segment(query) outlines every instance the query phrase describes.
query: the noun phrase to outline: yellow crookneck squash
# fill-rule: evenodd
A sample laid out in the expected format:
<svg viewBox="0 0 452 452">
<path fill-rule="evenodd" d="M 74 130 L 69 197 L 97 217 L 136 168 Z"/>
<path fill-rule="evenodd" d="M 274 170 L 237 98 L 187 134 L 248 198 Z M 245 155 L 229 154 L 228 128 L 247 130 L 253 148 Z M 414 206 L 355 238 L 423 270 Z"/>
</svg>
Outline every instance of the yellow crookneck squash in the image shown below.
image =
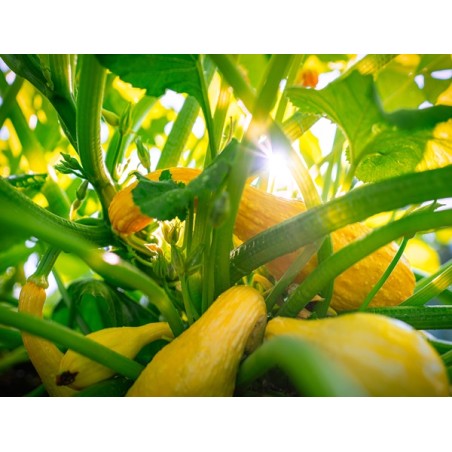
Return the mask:
<svg viewBox="0 0 452 452">
<path fill-rule="evenodd" d="M 72 389 L 67 387 L 61 387 L 56 384 L 56 378 L 59 371 L 59 367 L 63 354 L 53 343 L 39 337 L 23 332 L 22 335 L 23 342 L 32 363 L 40 377 L 43 384 L 46 390 L 50 396 L 71 396 L 76 392 Z M 42 311 L 46 297 L 45 289 L 31 281 L 29 281 L 22 287 L 19 298 L 19 312 L 22 312 L 42 318 Z"/>
<path fill-rule="evenodd" d="M 157 353 L 128 391 L 127 396 L 232 396 L 234 391 L 236 376 L 240 361 L 245 351 L 250 344 L 255 347 L 262 338 L 266 322 L 266 308 L 263 298 L 257 290 L 247 286 L 234 286 L 219 296 L 205 313 L 185 331 Z"/>
<path fill-rule="evenodd" d="M 449 385 L 447 373 L 443 361 L 436 351 L 428 342 L 423 334 L 401 321 L 370 313 L 349 313 L 337 317 L 314 320 L 307 320 L 279 317 L 274 318 L 267 323 L 265 339 L 283 335 L 298 337 L 312 344 L 328 356 L 348 374 L 362 385 L 370 396 L 384 396 L 388 397 L 401 396 L 411 397 L 416 396 L 449 396 Z"/>
<path fill-rule="evenodd" d="M 268 228 L 306 211 L 306 206 L 302 201 L 285 199 L 247 185 L 244 190 L 236 220 L 234 232 L 241 241 L 245 241 Z M 397 252 L 396 243 L 390 243 L 376 251 L 349 268 L 335 279 L 333 295 L 330 306 L 337 311 L 352 310 L 360 306 L 372 288 L 379 280 Z M 137 183 L 133 183 L 116 194 L 109 208 L 109 216 L 113 229 L 120 234 L 128 235 L 140 231 L 153 220 L 140 212 L 140 208 L 133 203 L 132 191 Z M 371 307 L 398 305 L 414 293 L 415 278 L 407 259 L 403 256 L 383 286 L 376 294 L 370 303 Z M 336 251 L 369 233 L 371 229 L 364 224 L 354 223 L 331 233 L 333 250 Z M 275 259 L 265 265 L 277 280 L 281 277 L 296 257 L 297 251 Z M 188 183 L 200 174 L 200 170 L 188 168 L 169 168 L 174 180 Z M 295 281 L 300 283 L 310 274 L 317 265 L 317 259 L 315 255 L 300 272 Z M 151 180 L 158 180 L 161 173 L 161 169 L 146 175 Z"/>
</svg>

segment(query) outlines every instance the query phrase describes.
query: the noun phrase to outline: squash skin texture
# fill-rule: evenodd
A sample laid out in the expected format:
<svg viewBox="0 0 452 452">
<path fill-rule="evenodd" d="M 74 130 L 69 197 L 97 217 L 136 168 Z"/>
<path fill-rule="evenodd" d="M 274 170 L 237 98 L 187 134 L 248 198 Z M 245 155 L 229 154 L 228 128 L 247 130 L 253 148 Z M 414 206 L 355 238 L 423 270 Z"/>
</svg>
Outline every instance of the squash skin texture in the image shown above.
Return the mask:
<svg viewBox="0 0 452 452">
<path fill-rule="evenodd" d="M 156 354 L 152 361 L 145 368 L 126 395 L 132 397 L 155 396 L 179 397 L 214 396 L 224 397 L 233 395 L 237 370 L 249 338 L 253 335 L 256 325 L 259 329 L 265 325 L 266 317 L 266 310 L 263 298 L 257 290 L 247 286 L 234 286 L 219 296 L 206 312 L 184 332 Z"/>
<path fill-rule="evenodd" d="M 96 331 L 87 335 L 88 338 L 97 342 L 107 347 L 128 358 L 132 359 L 136 356 L 143 346 L 156 340 L 165 337 L 172 338 L 173 334 L 167 322 L 155 322 L 136 327 L 112 327 Z M 57 380 L 61 380 L 61 376 L 68 375 L 73 375 L 74 381 L 68 385 L 74 389 L 82 389 L 89 386 L 112 377 L 115 373 L 113 370 L 71 350 L 68 350 L 61 359 Z"/>
<path fill-rule="evenodd" d="M 358 309 L 372 288 L 379 280 L 397 252 L 396 243 L 390 243 L 369 255 L 349 268 L 335 279 L 331 307 L 337 311 Z M 239 212 L 235 226 L 236 235 L 243 241 L 247 240 L 268 228 L 306 211 L 306 205 L 301 201 L 284 199 L 248 186 L 243 194 Z M 376 293 L 369 306 L 373 307 L 398 305 L 413 294 L 415 285 L 415 277 L 406 258 L 402 256 L 393 271 L 380 290 Z M 370 228 L 361 223 L 354 223 L 331 233 L 332 247 L 335 252 L 371 232 Z M 277 280 L 281 277 L 297 256 L 297 251 L 280 257 L 266 264 L 269 271 Z M 317 257 L 313 256 L 300 272 L 294 282 L 301 283 L 317 266 Z"/>
<path fill-rule="evenodd" d="M 265 334 L 266 339 L 281 335 L 288 335 L 301 338 L 313 344 L 329 356 L 348 373 L 359 381 L 371 396 L 395 397 L 400 396 L 410 397 L 421 396 L 449 396 L 449 386 L 447 373 L 443 362 L 438 354 L 428 342 L 422 334 L 403 322 L 376 314 L 362 313 L 352 313 L 337 317 L 317 320 L 306 320 L 277 317 L 268 322 Z"/>
<path fill-rule="evenodd" d="M 242 242 L 269 228 L 306 211 L 306 206 L 302 201 L 285 199 L 246 185 L 243 193 L 234 229 L 235 234 Z M 396 243 L 390 243 L 374 252 L 352 266 L 335 279 L 331 307 L 337 311 L 353 310 L 360 306 L 372 288 L 379 280 L 397 252 Z M 368 305 L 373 307 L 398 305 L 414 293 L 415 277 L 407 260 L 403 255 L 389 277 Z M 134 205 L 131 191 L 137 185 L 134 183 L 117 193 L 109 209 L 110 220 L 115 230 L 121 234 L 128 234 L 139 231 L 153 220 L 142 214 L 138 207 Z M 331 239 L 334 252 L 371 232 L 370 228 L 361 223 L 354 223 L 331 233 Z M 293 252 L 278 258 L 266 264 L 269 271 L 276 279 L 280 278 L 295 259 L 299 252 Z M 202 172 L 198 169 L 184 168 L 169 168 L 174 180 L 188 183 Z M 301 282 L 317 267 L 317 257 L 313 256 L 307 264 L 300 272 L 295 280 L 296 284 Z M 146 175 L 151 180 L 158 180 L 161 174 L 161 170 Z"/>
<path fill-rule="evenodd" d="M 23 332 L 22 335 L 23 342 L 32 363 L 40 377 L 43 384 L 50 396 L 72 396 L 76 391 L 67 387 L 60 387 L 55 384 L 56 377 L 63 354 L 53 343 L 39 337 Z M 24 312 L 42 318 L 42 311 L 46 298 L 46 294 L 45 289 L 39 286 L 32 281 L 28 281 L 22 288 L 19 297 L 19 312 Z"/>
</svg>

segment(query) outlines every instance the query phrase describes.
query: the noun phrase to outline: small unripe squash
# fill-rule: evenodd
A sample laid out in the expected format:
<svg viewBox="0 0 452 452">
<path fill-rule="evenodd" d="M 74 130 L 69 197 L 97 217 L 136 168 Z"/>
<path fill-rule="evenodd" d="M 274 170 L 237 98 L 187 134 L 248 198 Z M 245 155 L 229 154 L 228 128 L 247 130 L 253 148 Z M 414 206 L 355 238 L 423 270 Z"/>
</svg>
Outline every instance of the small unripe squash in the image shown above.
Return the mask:
<svg viewBox="0 0 452 452">
<path fill-rule="evenodd" d="M 240 240 L 245 241 L 270 227 L 289 219 L 306 211 L 306 206 L 302 201 L 282 198 L 247 185 L 244 189 L 235 225 L 234 232 Z M 396 243 L 390 243 L 374 252 L 352 266 L 335 279 L 331 307 L 337 311 L 358 309 L 372 288 L 379 280 L 397 252 Z M 414 293 L 415 278 L 407 259 L 403 255 L 386 281 L 368 305 L 372 307 L 398 305 Z M 138 207 L 134 204 L 131 191 L 137 185 L 135 183 L 118 192 L 110 205 L 109 212 L 110 220 L 114 229 L 121 234 L 129 234 L 139 231 L 150 223 L 152 219 L 142 214 Z M 337 251 L 347 245 L 371 232 L 370 228 L 360 222 L 345 226 L 331 234 L 333 251 Z M 280 257 L 266 264 L 271 274 L 278 280 L 298 255 L 298 251 Z M 188 183 L 201 173 L 199 169 L 185 168 L 170 168 L 174 180 Z M 317 257 L 313 256 L 294 281 L 300 283 L 317 267 Z M 161 174 L 161 170 L 146 175 L 151 180 L 158 180 Z"/>
<path fill-rule="evenodd" d="M 89 334 L 86 337 L 99 343 L 130 359 L 134 358 L 144 346 L 154 341 L 165 337 L 172 338 L 173 334 L 167 322 L 157 322 L 135 327 L 114 327 L 102 329 Z M 82 355 L 71 350 L 68 350 L 61 359 L 59 370 L 56 381 L 58 385 L 66 385 L 76 389 L 82 389 L 111 377 L 116 373 L 113 370 Z"/>
<path fill-rule="evenodd" d="M 443 362 L 438 354 L 422 334 L 403 322 L 380 315 L 367 313 L 352 313 L 336 317 L 316 320 L 306 320 L 277 317 L 268 322 L 265 334 L 266 339 L 277 336 L 284 335 L 299 337 L 313 344 L 326 354 L 347 373 L 361 383 L 371 396 L 449 396 L 449 386 L 447 373 Z"/>
<path fill-rule="evenodd" d="M 263 335 L 266 319 L 266 308 L 263 298 L 257 290 L 247 286 L 234 286 L 219 296 L 205 313 L 185 331 L 157 353 L 128 391 L 127 396 L 233 396 L 238 366 L 247 346 L 251 341 L 258 342 L 256 336 Z"/>
</svg>

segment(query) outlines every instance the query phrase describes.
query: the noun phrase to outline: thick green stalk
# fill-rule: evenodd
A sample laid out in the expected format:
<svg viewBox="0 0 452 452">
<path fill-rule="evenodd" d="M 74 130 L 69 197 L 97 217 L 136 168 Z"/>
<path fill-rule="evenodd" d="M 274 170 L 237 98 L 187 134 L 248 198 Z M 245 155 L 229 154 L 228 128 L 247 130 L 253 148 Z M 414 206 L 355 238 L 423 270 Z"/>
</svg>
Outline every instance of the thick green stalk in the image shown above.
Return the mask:
<svg viewBox="0 0 452 452">
<path fill-rule="evenodd" d="M 227 114 L 229 107 L 232 95 L 232 91 L 227 82 L 222 78 L 220 84 L 220 91 L 217 102 L 213 119 L 214 123 L 215 137 L 215 142 L 217 143 L 219 151 L 222 150 L 223 135 Z"/>
<path fill-rule="evenodd" d="M 73 103 L 73 84 L 72 61 L 71 55 L 65 54 L 49 54 L 49 63 L 52 82 L 54 91 L 69 101 Z"/>
<path fill-rule="evenodd" d="M 2 196 L 2 182 L 9 186 L 4 180 L 0 179 L 0 199 L 8 215 L 0 216 L 0 224 L 13 230 L 27 233 L 65 251 L 74 253 L 87 263 L 91 268 L 106 279 L 120 286 L 134 288 L 142 291 L 167 319 L 175 335 L 179 334 L 185 329 L 177 311 L 162 288 L 155 282 L 138 269 L 114 254 L 93 249 L 92 244 L 85 239 L 91 234 L 83 234 L 89 227 L 76 224 L 77 228 L 70 227 L 60 218 L 48 213 L 44 215 L 45 210 L 40 208 L 28 200 L 32 205 L 30 209 L 21 205 L 16 204 L 12 198 Z M 60 220 L 55 222 L 54 218 Z M 36 206 L 37 210 L 32 206 Z"/>
<path fill-rule="evenodd" d="M 103 96 L 106 77 L 106 69 L 104 69 L 93 55 L 82 55 L 80 58 L 81 69 L 77 100 L 77 141 L 81 163 L 84 170 L 88 177 L 89 182 L 93 185 L 98 195 L 104 210 L 105 218 L 108 218 L 107 211 L 110 203 L 115 193 L 113 183 L 107 171 L 103 158 L 103 154 L 100 142 L 100 130 Z"/>
<path fill-rule="evenodd" d="M 303 213 L 270 228 L 244 243 L 233 251 L 231 257 L 231 281 L 235 282 L 241 277 L 248 274 L 253 270 L 276 258 L 295 250 L 349 224 L 363 220 L 377 213 L 396 209 L 412 204 L 420 203 L 434 199 L 440 199 L 452 196 L 452 166 L 418 173 L 405 175 L 357 188 L 343 196 L 330 201 L 320 206 L 314 207 Z"/>
<path fill-rule="evenodd" d="M 254 155 L 249 147 L 243 146 L 237 155 L 227 182 L 227 188 L 230 207 L 229 214 L 226 220 L 218 229 L 216 234 L 215 255 L 215 297 L 225 291 L 230 285 L 229 257 L 232 245 L 233 230 L 241 199 L 242 194 L 246 181 L 250 174 L 250 170 L 253 163 Z M 253 119 L 246 134 L 246 141 L 256 143 L 261 135 L 265 132 L 271 110 L 275 105 L 281 80 L 285 77 L 292 59 L 291 55 L 274 55 L 270 61 L 266 78 L 252 110 Z"/>
<path fill-rule="evenodd" d="M 316 267 L 297 288 L 291 295 L 285 305 L 279 311 L 277 315 L 293 317 L 310 302 L 315 295 L 319 293 L 328 282 L 366 256 L 401 236 L 413 234 L 419 231 L 448 226 L 452 223 L 452 209 L 435 213 L 425 212 L 405 217 L 384 226 L 353 242 L 335 253 Z"/>
<path fill-rule="evenodd" d="M 202 94 L 204 103 L 204 108 L 203 108 L 205 120 L 206 127 L 209 139 L 209 153 L 206 157 L 206 165 L 213 161 L 217 153 L 218 148 L 215 137 L 214 123 L 213 122 L 212 114 L 208 92 L 208 84 L 210 80 L 206 80 L 202 63 L 200 58 L 197 60 L 197 66 L 201 87 Z M 209 59 L 207 62 L 208 67 L 207 71 L 211 74 L 206 76 L 210 79 L 213 75 L 214 67 Z"/>
<path fill-rule="evenodd" d="M 236 382 L 238 387 L 246 386 L 267 372 L 274 367 L 282 369 L 288 376 L 300 395 L 319 397 L 337 397 L 366 396 L 366 392 L 356 382 L 351 380 L 325 356 L 318 351 L 315 347 L 299 338 L 287 336 L 280 336 L 268 340 L 245 360 L 239 370 Z"/>
<path fill-rule="evenodd" d="M 237 65 L 232 57 L 228 55 L 218 54 L 210 54 L 209 56 L 214 62 L 224 77 L 232 87 L 235 93 L 236 97 L 242 101 L 250 112 L 253 110 L 256 99 L 255 93 L 245 81 Z"/>
<path fill-rule="evenodd" d="M 384 284 L 389 277 L 392 272 L 401 258 L 408 242 L 409 237 L 404 237 L 401 244 L 398 249 L 396 254 L 382 276 L 368 294 L 359 309 L 361 311 L 366 310 L 368 306 L 376 294 Z"/>
<path fill-rule="evenodd" d="M 429 330 L 452 329 L 452 306 L 432 306 L 424 307 L 402 306 L 397 306 L 395 307 L 388 307 L 368 308 L 367 312 L 386 316 L 400 320 L 410 325 L 414 328 L 420 330 Z"/>
<path fill-rule="evenodd" d="M 413 295 L 402 303 L 403 306 L 422 306 L 428 301 L 439 295 L 449 287 L 452 283 L 452 261 L 449 261 L 442 266 L 436 273 L 425 279 L 421 283 L 417 285 L 415 292 Z"/>
<path fill-rule="evenodd" d="M 0 201 L 3 210 L 6 222 L 14 218 L 19 223 L 25 224 L 26 220 L 24 215 L 29 216 L 33 224 L 39 224 L 44 225 L 50 231 L 55 228 L 69 232 L 78 240 L 79 239 L 90 241 L 100 246 L 111 243 L 111 233 L 104 225 L 98 226 L 89 226 L 69 221 L 54 214 L 42 208 L 20 192 L 11 186 L 4 178 L 0 178 Z M 31 235 L 33 235 L 33 229 L 28 229 Z"/>
<path fill-rule="evenodd" d="M 6 63 L 14 72 L 27 80 L 39 90 L 43 95 L 47 97 L 57 112 L 63 129 L 72 145 L 77 151 L 76 134 L 76 115 L 74 102 L 58 92 L 54 90 L 54 88 L 44 75 L 39 59 L 34 55 L 11 55 L 2 55 L 2 58 Z"/>
<path fill-rule="evenodd" d="M 27 313 L 19 313 L 0 306 L 0 322 L 7 325 L 43 338 L 71 349 L 97 362 L 110 368 L 124 376 L 132 379 L 136 379 L 143 369 L 142 365 L 121 355 L 106 347 L 72 330 L 54 322 L 43 320 Z"/>
<path fill-rule="evenodd" d="M 197 99 L 189 95 L 186 99 L 182 108 L 178 114 L 164 147 L 160 158 L 157 165 L 156 169 L 163 169 L 175 166 L 177 166 L 181 155 L 184 150 L 185 145 L 191 133 L 194 124 L 198 116 L 200 108 Z"/>
<path fill-rule="evenodd" d="M 270 312 L 277 300 L 294 280 L 301 270 L 318 250 L 321 244 L 321 240 L 318 241 L 306 246 L 300 253 L 281 278 L 276 283 L 266 299 L 267 311 Z"/>
<path fill-rule="evenodd" d="M 293 84 L 295 80 L 300 66 L 306 59 L 306 55 L 295 55 L 292 62 L 288 75 L 286 84 L 279 103 L 275 116 L 275 121 L 282 124 L 287 106 L 289 100 L 285 93 L 285 89 Z"/>
</svg>

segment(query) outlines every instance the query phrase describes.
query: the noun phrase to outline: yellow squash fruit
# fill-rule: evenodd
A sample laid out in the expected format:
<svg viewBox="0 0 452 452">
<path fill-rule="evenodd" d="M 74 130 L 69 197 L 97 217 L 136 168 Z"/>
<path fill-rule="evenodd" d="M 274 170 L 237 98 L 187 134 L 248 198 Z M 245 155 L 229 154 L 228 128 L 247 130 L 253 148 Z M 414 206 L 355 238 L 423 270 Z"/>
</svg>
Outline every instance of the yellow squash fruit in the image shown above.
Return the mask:
<svg viewBox="0 0 452 452">
<path fill-rule="evenodd" d="M 361 383 L 371 396 L 449 396 L 449 387 L 447 374 L 443 361 L 422 334 L 403 322 L 376 314 L 362 313 L 352 313 L 337 317 L 314 320 L 306 320 L 277 317 L 268 322 L 265 334 L 266 339 L 283 335 L 299 337 L 317 346 L 321 352 L 326 354 L 347 373 Z"/>
<path fill-rule="evenodd" d="M 268 228 L 306 211 L 306 206 L 302 201 L 285 199 L 247 185 L 243 193 L 235 225 L 234 232 L 240 240 L 245 241 Z M 379 280 L 397 252 L 396 243 L 390 243 L 366 257 L 349 268 L 335 279 L 333 295 L 330 306 L 337 311 L 352 310 L 360 306 L 372 288 Z M 373 307 L 398 305 L 414 293 L 415 277 L 407 260 L 403 255 L 386 282 L 375 295 L 369 306 Z M 117 193 L 110 206 L 109 217 L 114 229 L 121 234 L 129 234 L 139 231 L 150 223 L 152 219 L 142 214 L 138 207 L 134 204 L 131 191 L 136 186 L 136 182 Z M 360 222 L 343 227 L 331 234 L 333 250 L 336 251 L 371 232 L 370 228 Z M 278 280 L 298 255 L 298 251 L 280 257 L 266 264 L 271 274 Z M 186 183 L 200 174 L 200 170 L 188 168 L 170 168 L 174 180 Z M 315 255 L 301 271 L 295 280 L 300 283 L 317 267 L 317 259 Z M 162 171 L 156 171 L 146 176 L 152 180 L 158 180 Z"/>
<path fill-rule="evenodd" d="M 262 336 L 266 320 L 266 308 L 263 298 L 257 290 L 247 286 L 234 286 L 222 294 L 198 320 L 179 336 L 157 353 L 128 391 L 127 396 L 233 396 L 238 366 L 247 346 L 252 342 L 259 342 L 259 332 Z"/>
<path fill-rule="evenodd" d="M 372 288 L 379 280 L 397 252 L 398 246 L 394 243 L 390 243 L 364 258 L 335 278 L 331 307 L 337 311 L 358 309 Z M 268 228 L 306 211 L 306 205 L 301 201 L 284 199 L 248 186 L 244 191 L 235 225 L 235 233 L 243 242 Z M 398 305 L 414 293 L 415 277 L 407 260 L 403 255 L 380 290 L 376 293 L 369 306 L 373 307 Z M 370 228 L 361 223 L 353 223 L 331 233 L 332 247 L 335 252 L 371 232 Z M 299 252 L 293 252 L 276 259 L 266 264 L 269 271 L 276 279 L 280 278 L 295 259 Z M 302 282 L 317 266 L 317 257 L 313 256 L 297 276 L 295 282 Z"/>
<path fill-rule="evenodd" d="M 22 333 L 23 342 L 33 365 L 39 375 L 44 386 L 47 392 L 50 396 L 70 396 L 76 392 L 69 388 L 57 386 L 55 380 L 63 354 L 54 344 L 46 340 L 27 333 Z M 24 312 L 41 318 L 43 306 L 46 299 L 46 290 L 30 280 L 22 287 L 19 298 L 19 312 Z"/>
<path fill-rule="evenodd" d="M 130 359 L 134 358 L 144 346 L 154 341 L 165 337 L 172 338 L 173 335 L 168 323 L 164 322 L 158 322 L 156 323 L 151 323 L 137 327 L 117 327 L 107 328 L 88 334 L 86 337 L 101 344 Z M 81 389 L 109 378 L 116 374 L 113 370 L 86 357 L 71 350 L 67 350 L 60 363 L 59 370 L 56 380 L 58 385 L 68 385 L 73 388 Z"/>
</svg>

